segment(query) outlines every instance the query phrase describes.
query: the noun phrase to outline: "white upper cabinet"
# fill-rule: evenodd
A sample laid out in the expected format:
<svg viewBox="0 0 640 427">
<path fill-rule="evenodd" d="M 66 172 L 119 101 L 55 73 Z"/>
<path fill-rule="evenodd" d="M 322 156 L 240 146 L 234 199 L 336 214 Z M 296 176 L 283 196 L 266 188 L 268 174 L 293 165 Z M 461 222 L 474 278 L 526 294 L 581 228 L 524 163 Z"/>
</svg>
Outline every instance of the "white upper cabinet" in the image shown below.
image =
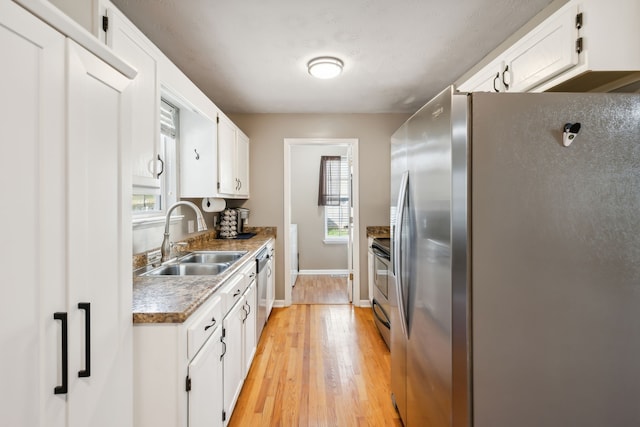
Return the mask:
<svg viewBox="0 0 640 427">
<path fill-rule="evenodd" d="M 514 92 L 525 92 L 545 81 L 578 64 L 578 53 L 576 46 L 578 39 L 578 31 L 576 23 L 577 15 L 577 6 L 569 5 L 556 13 L 524 37 L 515 45 L 505 53 L 502 83 L 507 91 Z"/>
<path fill-rule="evenodd" d="M 216 123 L 203 116 L 192 111 L 187 108 L 180 108 L 180 117 L 180 196 L 187 198 L 210 197 L 217 194 L 218 163 L 217 150 L 217 128 Z"/>
<path fill-rule="evenodd" d="M 577 4 L 579 16 L 578 44 L 581 50 L 577 64 L 566 71 L 536 87 L 535 91 L 545 91 L 551 89 L 555 91 L 608 91 L 640 79 L 640 49 L 637 44 L 640 39 L 640 0 L 583 0 L 573 1 L 569 4 Z"/>
<path fill-rule="evenodd" d="M 248 198 L 250 193 L 249 180 L 249 171 L 250 141 L 247 135 L 246 135 L 239 129 L 237 129 L 236 140 L 236 154 L 237 162 L 236 167 L 238 182 L 238 195 Z"/>
<path fill-rule="evenodd" d="M 636 0 L 613 0 L 606 2 L 598 0 L 571 0 L 513 44 L 484 67 L 458 85 L 458 90 L 467 92 L 480 91 L 514 92 L 569 91 L 609 90 L 614 88 L 617 80 L 621 86 L 626 80 L 638 79 L 640 67 L 640 52 L 631 41 L 640 39 L 640 27 L 636 24 L 640 18 L 640 3 Z"/>
<path fill-rule="evenodd" d="M 218 132 L 218 193 L 221 197 L 236 198 L 249 198 L 249 138 L 241 131 L 224 115 L 219 115 Z"/>
<path fill-rule="evenodd" d="M 158 61 L 156 49 L 140 31 L 119 11 L 109 3 L 105 11 L 106 23 L 103 27 L 106 31 L 106 44 L 139 72 L 133 83 L 132 90 L 133 109 L 135 116 L 132 126 L 133 137 L 132 156 L 132 178 L 134 186 L 160 189 L 160 175 L 164 169 L 163 160 L 159 155 L 159 110 Z"/>
</svg>

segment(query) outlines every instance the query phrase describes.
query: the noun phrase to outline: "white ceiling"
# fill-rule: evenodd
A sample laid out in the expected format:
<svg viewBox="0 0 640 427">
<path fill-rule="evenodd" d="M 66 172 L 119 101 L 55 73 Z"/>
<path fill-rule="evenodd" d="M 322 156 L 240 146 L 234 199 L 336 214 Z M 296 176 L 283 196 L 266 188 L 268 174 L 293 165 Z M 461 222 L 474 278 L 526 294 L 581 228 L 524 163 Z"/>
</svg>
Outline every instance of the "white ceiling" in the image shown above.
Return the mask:
<svg viewBox="0 0 640 427">
<path fill-rule="evenodd" d="M 116 5 L 197 85 L 226 113 L 412 113 L 446 86 L 452 83 L 552 1 L 549 0 L 220 0 L 112 0 Z M 344 73 L 334 80 L 317 80 L 306 72 L 306 62 L 317 56 L 336 56 L 344 61 Z"/>
</svg>

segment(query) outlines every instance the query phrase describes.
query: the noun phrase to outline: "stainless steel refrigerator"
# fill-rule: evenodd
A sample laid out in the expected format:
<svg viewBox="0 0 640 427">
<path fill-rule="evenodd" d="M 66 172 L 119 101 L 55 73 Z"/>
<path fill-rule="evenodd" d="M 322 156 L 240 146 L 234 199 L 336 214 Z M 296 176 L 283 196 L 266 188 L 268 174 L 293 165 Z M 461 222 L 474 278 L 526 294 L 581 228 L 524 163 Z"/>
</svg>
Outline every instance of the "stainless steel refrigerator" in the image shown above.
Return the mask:
<svg viewBox="0 0 640 427">
<path fill-rule="evenodd" d="M 640 426 L 640 94 L 458 94 L 449 87 L 417 112 L 393 135 L 391 145 L 391 218 L 392 248 L 391 325 L 392 397 L 406 427 L 445 426 L 503 427 Z"/>
</svg>

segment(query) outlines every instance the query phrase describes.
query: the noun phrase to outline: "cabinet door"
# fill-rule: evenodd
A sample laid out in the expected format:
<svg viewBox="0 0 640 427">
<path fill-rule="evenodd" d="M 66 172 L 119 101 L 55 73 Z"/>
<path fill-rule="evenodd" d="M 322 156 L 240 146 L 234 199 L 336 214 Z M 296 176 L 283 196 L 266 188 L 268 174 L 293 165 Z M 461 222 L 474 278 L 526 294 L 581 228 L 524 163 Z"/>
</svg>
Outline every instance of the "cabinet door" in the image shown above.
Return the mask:
<svg viewBox="0 0 640 427">
<path fill-rule="evenodd" d="M 511 92 L 525 92 L 549 79 L 574 66 L 578 63 L 578 54 L 575 47 L 577 36 L 577 31 L 575 23 L 577 11 L 577 6 L 569 7 L 548 19 L 511 48 L 504 54 L 505 68 L 504 83 L 507 90 Z"/>
<path fill-rule="evenodd" d="M 188 374 L 191 381 L 191 389 L 188 394 L 188 427 L 208 427 L 223 426 L 223 371 L 222 328 L 218 327 L 189 365 Z"/>
<path fill-rule="evenodd" d="M 236 129 L 232 122 L 228 120 L 223 116 L 219 116 L 218 131 L 218 193 L 232 195 L 236 193 L 237 184 L 236 165 Z"/>
<path fill-rule="evenodd" d="M 238 185 L 237 194 L 248 198 L 250 193 L 249 178 L 249 157 L 250 139 L 242 132 L 237 129 L 236 152 L 236 162 Z"/>
<path fill-rule="evenodd" d="M 504 62 L 500 59 L 493 61 L 479 71 L 466 81 L 458 86 L 457 89 L 462 92 L 501 92 L 505 90 L 502 82 L 502 73 L 504 69 Z"/>
<path fill-rule="evenodd" d="M 64 37 L 14 3 L 3 1 L 0 5 L 0 45 L 4 59 L 0 74 L 0 91 L 4 98 L 0 108 L 3 126 L 2 137 L 3 153 L 0 157 L 0 178 L 3 182 L 0 215 L 4 226 L 1 262 L 3 273 L 3 296 L 0 300 L 0 310 L 3 320 L 0 324 L 1 361 L 0 372 L 0 424 L 4 426 L 66 426 L 66 394 L 54 395 L 54 387 L 61 385 L 61 322 L 53 319 L 53 312 L 66 312 L 64 241 L 65 237 L 64 184 Z"/>
<path fill-rule="evenodd" d="M 109 20 L 109 26 L 106 36 L 107 44 L 121 57 L 137 69 L 138 73 L 132 84 L 131 90 L 133 111 L 136 117 L 132 124 L 132 185 L 160 189 L 160 183 L 159 174 L 162 167 L 161 163 L 158 159 L 159 149 L 159 94 L 157 80 L 157 61 L 146 42 L 144 36 L 123 16 L 114 7 L 108 7 L 106 13 Z"/>
<path fill-rule="evenodd" d="M 215 123 L 196 113 L 183 108 L 180 112 L 180 158 L 181 166 L 180 193 L 181 197 L 211 197 L 217 194 L 218 171 L 217 146 L 217 127 Z"/>
<path fill-rule="evenodd" d="M 224 383 L 224 408 L 226 415 L 226 420 L 225 425 L 227 424 L 232 412 L 242 387 L 243 383 L 243 361 L 242 357 L 243 339 L 243 321 L 246 316 L 246 312 L 243 308 L 245 299 L 241 299 L 228 313 L 223 322 L 223 338 L 226 348 L 223 361 Z"/>
<path fill-rule="evenodd" d="M 70 405 L 69 414 L 71 426 L 130 426 L 132 422 L 132 339 L 131 302 L 132 286 L 131 259 L 132 255 L 130 206 L 131 196 L 131 177 L 122 171 L 129 171 L 130 115 L 129 80 L 82 47 L 67 38 L 67 133 L 67 210 L 68 295 L 70 334 L 76 347 L 69 354 Z M 90 328 L 86 323 L 89 312 L 78 308 L 78 303 L 90 303 Z M 90 373 L 83 377 L 79 371 L 90 369 Z M 98 275 L 94 269 L 96 265 L 101 267 Z M 90 332 L 90 342 L 84 339 Z"/>
<path fill-rule="evenodd" d="M 245 378 L 248 373 L 255 354 L 257 343 L 256 331 L 257 331 L 257 288 L 255 279 L 253 279 L 245 294 L 245 309 L 247 313 L 243 326 L 244 330 L 244 339 L 243 358 L 244 362 L 243 371 L 243 378 Z"/>
</svg>

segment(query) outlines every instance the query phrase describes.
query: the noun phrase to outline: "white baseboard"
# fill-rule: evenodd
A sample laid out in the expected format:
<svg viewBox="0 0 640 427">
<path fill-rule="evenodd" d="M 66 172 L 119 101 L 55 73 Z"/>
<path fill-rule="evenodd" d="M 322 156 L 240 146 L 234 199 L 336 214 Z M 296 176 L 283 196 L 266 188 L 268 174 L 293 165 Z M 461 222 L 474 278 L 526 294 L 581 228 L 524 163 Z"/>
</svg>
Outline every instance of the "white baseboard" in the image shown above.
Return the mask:
<svg viewBox="0 0 640 427">
<path fill-rule="evenodd" d="M 285 308 L 290 306 L 291 305 L 286 305 L 284 300 L 275 300 L 273 306 L 275 308 Z M 359 303 L 354 303 L 354 306 L 361 307 L 371 307 L 371 301 L 369 300 L 360 300 Z"/>
<path fill-rule="evenodd" d="M 342 275 L 346 276 L 348 274 L 348 270 L 300 270 L 298 274 L 301 275 Z"/>
<path fill-rule="evenodd" d="M 289 306 L 291 305 L 286 305 L 284 300 L 275 300 L 273 306 L 275 308 L 284 308 Z"/>
</svg>

